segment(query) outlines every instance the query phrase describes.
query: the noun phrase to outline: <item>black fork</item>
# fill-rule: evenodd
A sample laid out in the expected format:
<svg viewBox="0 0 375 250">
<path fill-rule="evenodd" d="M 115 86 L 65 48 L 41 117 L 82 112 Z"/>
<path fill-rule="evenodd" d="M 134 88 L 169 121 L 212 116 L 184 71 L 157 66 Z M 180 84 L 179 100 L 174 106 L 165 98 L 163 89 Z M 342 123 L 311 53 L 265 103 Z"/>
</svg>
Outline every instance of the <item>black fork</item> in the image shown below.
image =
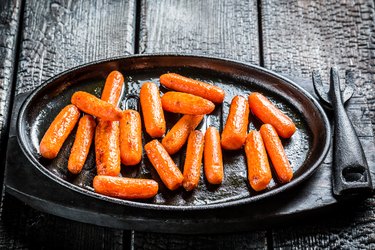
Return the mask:
<svg viewBox="0 0 375 250">
<path fill-rule="evenodd" d="M 371 193 L 373 189 L 370 173 L 362 147 L 353 126 L 348 117 L 343 104 L 352 97 L 353 93 L 354 79 L 352 71 L 346 71 L 346 78 L 345 89 L 341 92 L 338 70 L 335 68 L 331 68 L 329 91 L 327 91 L 322 82 L 320 75 L 318 71 L 313 71 L 313 82 L 315 90 L 317 94 L 326 106 L 334 111 L 334 120 L 335 124 L 333 150 L 333 173 L 332 177 L 333 185 L 333 191 L 334 195 L 340 198 L 345 198 L 351 196 Z"/>
</svg>

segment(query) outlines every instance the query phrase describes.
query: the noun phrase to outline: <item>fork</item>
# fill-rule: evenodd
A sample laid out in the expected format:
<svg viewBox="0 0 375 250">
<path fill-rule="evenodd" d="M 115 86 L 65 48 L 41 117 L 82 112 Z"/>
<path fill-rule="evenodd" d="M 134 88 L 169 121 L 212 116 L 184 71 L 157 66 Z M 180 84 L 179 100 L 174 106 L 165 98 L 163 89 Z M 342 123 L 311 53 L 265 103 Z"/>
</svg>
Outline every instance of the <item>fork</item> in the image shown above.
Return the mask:
<svg viewBox="0 0 375 250">
<path fill-rule="evenodd" d="M 322 82 L 319 71 L 314 71 L 312 77 L 315 91 L 327 108 L 333 109 L 335 128 L 334 132 L 333 155 L 333 171 L 332 175 L 333 193 L 337 198 L 347 198 L 356 195 L 372 193 L 373 188 L 369 169 L 363 149 L 352 124 L 349 119 L 344 107 L 344 103 L 352 97 L 354 90 L 354 79 L 352 71 L 346 71 L 346 81 L 344 91 L 341 91 L 338 70 L 335 68 L 331 68 L 329 89 L 327 92 Z"/>
</svg>

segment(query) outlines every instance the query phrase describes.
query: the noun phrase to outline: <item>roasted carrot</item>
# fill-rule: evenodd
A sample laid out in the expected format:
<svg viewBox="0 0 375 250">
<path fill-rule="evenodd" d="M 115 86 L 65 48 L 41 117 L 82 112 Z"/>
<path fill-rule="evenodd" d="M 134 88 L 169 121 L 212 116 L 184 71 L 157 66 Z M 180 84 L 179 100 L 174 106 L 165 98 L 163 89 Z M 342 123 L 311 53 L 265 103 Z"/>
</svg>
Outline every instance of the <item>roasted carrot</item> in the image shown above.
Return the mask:
<svg viewBox="0 0 375 250">
<path fill-rule="evenodd" d="M 167 87 L 176 91 L 183 92 L 199 96 L 206 99 L 218 104 L 223 102 L 225 95 L 224 90 L 216 86 L 200 81 L 185 77 L 175 73 L 168 73 L 160 76 L 160 83 Z"/>
<path fill-rule="evenodd" d="M 202 120 L 204 116 L 202 115 L 184 115 L 172 128 L 166 135 L 162 140 L 162 144 L 167 151 L 170 155 L 174 154 L 180 150 L 187 140 L 191 131 L 193 131 L 199 124 Z"/>
<path fill-rule="evenodd" d="M 161 137 L 165 134 L 166 130 L 166 124 L 162 107 L 159 91 L 158 87 L 153 82 L 147 82 L 142 85 L 140 92 L 140 100 L 146 131 L 152 138 Z"/>
<path fill-rule="evenodd" d="M 254 115 L 260 119 L 263 123 L 267 123 L 273 125 L 277 132 L 279 136 L 285 138 L 289 138 L 293 135 L 296 130 L 296 126 L 290 118 L 283 113 L 275 106 L 264 96 L 259 93 L 255 92 L 250 94 L 248 100 L 249 98 L 249 106 Z"/>
<path fill-rule="evenodd" d="M 207 181 L 211 184 L 219 184 L 222 182 L 224 174 L 223 170 L 223 166 L 222 153 L 220 142 L 220 135 L 218 131 L 215 127 L 209 127 L 205 133 L 204 154 L 204 170 Z"/>
<path fill-rule="evenodd" d="M 95 176 L 93 181 L 93 185 L 95 192 L 105 195 L 118 198 L 125 199 L 145 199 L 153 197 L 157 194 L 158 190 L 158 184 L 156 181 L 149 179 L 140 179 L 119 177 L 107 176 Z"/>
<path fill-rule="evenodd" d="M 255 130 L 251 130 L 248 135 L 245 144 L 245 151 L 247 159 L 248 173 L 248 180 L 252 188 L 256 191 L 260 191 L 266 188 L 270 181 L 272 176 L 267 156 L 261 136 L 259 132 Z"/>
<path fill-rule="evenodd" d="M 141 160 L 142 156 L 142 133 L 141 120 L 140 116 L 138 112 L 134 110 L 126 110 L 123 112 L 123 116 L 120 122 L 120 144 L 121 162 L 125 165 L 134 165 L 138 164 Z"/>
<path fill-rule="evenodd" d="M 77 106 L 81 110 L 87 113 L 103 120 L 115 121 L 119 121 L 122 116 L 122 111 L 111 104 L 98 98 L 91 94 L 81 91 L 79 91 L 74 93 L 70 101 Z"/>
<path fill-rule="evenodd" d="M 221 140 L 221 144 L 224 149 L 231 150 L 236 150 L 241 148 L 245 142 L 247 133 L 249 112 L 249 107 L 248 102 L 245 97 L 239 96 L 235 96 L 232 101 L 230 108 L 229 114 L 222 134 Z"/>
<path fill-rule="evenodd" d="M 95 130 L 96 123 L 93 117 L 89 115 L 84 115 L 79 121 L 75 139 L 74 143 L 72 147 L 68 162 L 68 169 L 71 173 L 76 174 L 80 173 L 86 160 L 93 138 Z"/>
<path fill-rule="evenodd" d="M 199 182 L 200 175 L 202 162 L 202 158 L 204 146 L 204 137 L 203 133 L 198 130 L 195 130 L 190 133 L 187 146 L 186 155 L 183 174 L 184 178 L 183 182 L 183 186 L 185 190 L 190 191 L 197 187 Z"/>
<path fill-rule="evenodd" d="M 120 156 L 119 133 L 119 121 L 111 121 L 99 120 L 96 130 L 95 135 L 95 150 L 96 160 L 97 174 L 100 175 L 118 176 L 120 172 L 121 168 Z"/>
<path fill-rule="evenodd" d="M 52 159 L 56 157 L 66 139 L 75 126 L 79 119 L 80 113 L 78 109 L 75 105 L 68 105 L 64 108 L 63 108 L 53 121 L 44 135 L 40 143 L 40 151 L 41 155 L 45 158 Z"/>
<path fill-rule="evenodd" d="M 175 92 L 171 91 L 164 94 L 161 99 L 163 109 L 170 112 L 177 113 L 195 115 L 202 115 L 211 113 L 215 108 L 215 104 L 210 101 L 201 97 L 190 94 L 179 92 Z"/>
<path fill-rule="evenodd" d="M 274 169 L 280 182 L 283 183 L 289 182 L 293 176 L 293 171 L 291 167 L 288 159 L 285 153 L 283 146 L 279 137 L 276 131 L 272 125 L 268 124 L 263 124 L 260 129 L 260 131 L 266 150 L 271 161 Z"/>
<path fill-rule="evenodd" d="M 175 164 L 167 152 L 159 141 L 155 139 L 145 145 L 145 150 L 149 160 L 154 167 L 158 173 L 161 179 L 168 189 L 174 190 L 181 186 L 183 181 L 183 176 L 180 170 Z"/>
<path fill-rule="evenodd" d="M 119 135 L 120 133 L 119 122 L 106 121 L 105 119 L 98 119 L 98 125 L 95 132 L 95 150 L 97 169 L 97 175 L 106 175 L 115 176 L 119 175 L 121 169 L 120 152 L 120 140 Z M 117 71 L 112 71 L 107 77 L 102 93 L 100 102 L 102 102 L 115 108 L 118 104 L 121 94 L 123 83 L 123 77 L 121 73 Z"/>
<path fill-rule="evenodd" d="M 124 77 L 123 76 L 120 72 L 116 71 L 113 71 L 107 76 L 106 81 L 102 92 L 101 99 L 101 100 L 105 101 L 117 107 L 120 98 L 123 85 L 124 81 Z"/>
</svg>

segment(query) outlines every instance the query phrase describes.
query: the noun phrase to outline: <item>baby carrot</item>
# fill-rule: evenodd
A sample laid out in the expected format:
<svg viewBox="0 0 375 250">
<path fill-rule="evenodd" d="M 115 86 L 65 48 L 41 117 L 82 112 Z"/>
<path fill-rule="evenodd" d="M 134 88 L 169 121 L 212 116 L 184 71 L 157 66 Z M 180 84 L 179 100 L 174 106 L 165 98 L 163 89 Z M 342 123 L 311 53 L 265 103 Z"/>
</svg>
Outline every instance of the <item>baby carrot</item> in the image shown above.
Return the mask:
<svg viewBox="0 0 375 250">
<path fill-rule="evenodd" d="M 155 139 L 145 145 L 145 150 L 149 160 L 154 167 L 158 173 L 161 179 L 168 189 L 174 190 L 181 186 L 183 181 L 183 176 L 180 170 L 175 164 L 167 152 L 159 141 Z"/>
<path fill-rule="evenodd" d="M 68 169 L 71 173 L 76 174 L 80 173 L 86 160 L 93 138 L 96 124 L 94 118 L 89 115 L 84 115 L 79 121 L 75 139 L 74 143 L 72 147 L 68 162 Z"/>
<path fill-rule="evenodd" d="M 224 174 L 223 170 L 223 166 L 222 153 L 220 142 L 220 136 L 218 130 L 214 127 L 209 127 L 205 133 L 204 154 L 204 170 L 207 181 L 211 184 L 219 184 L 222 182 Z"/>
<path fill-rule="evenodd" d="M 107 176 L 95 176 L 93 181 L 93 185 L 95 192 L 105 195 L 118 198 L 125 199 L 145 199 L 153 197 L 157 194 L 158 190 L 158 184 L 156 181 L 149 179 L 139 179 L 119 177 Z"/>
<path fill-rule="evenodd" d="M 166 130 L 166 124 L 162 107 L 159 91 L 158 87 L 153 82 L 148 82 L 143 84 L 140 91 L 140 100 L 146 131 L 152 138 L 161 137 L 165 134 Z"/>
<path fill-rule="evenodd" d="M 220 88 L 216 86 L 196 80 L 182 76 L 178 74 L 172 73 L 168 73 L 160 76 L 160 82 L 165 86 L 176 91 L 183 92 L 199 96 L 206 99 L 218 104 L 223 102 L 225 96 L 225 92 Z"/>
<path fill-rule="evenodd" d="M 204 116 L 202 115 L 184 115 L 172 128 L 166 135 L 162 140 L 162 144 L 167 151 L 170 155 L 174 154 L 180 150 L 187 140 L 190 133 L 192 131 L 197 127 L 202 120 Z"/>
<path fill-rule="evenodd" d="M 96 130 L 95 135 L 95 150 L 96 160 L 97 174 L 100 175 L 118 176 L 120 172 L 121 168 L 120 156 L 119 135 L 119 121 L 111 121 L 99 120 Z"/>
<path fill-rule="evenodd" d="M 119 72 L 117 71 L 113 71 L 107 76 L 106 80 L 102 93 L 101 98 L 102 100 L 107 102 L 117 107 L 121 94 L 122 86 L 123 88 L 124 79 L 123 75 Z"/>
<path fill-rule="evenodd" d="M 123 116 L 120 122 L 120 146 L 121 162 L 125 165 L 134 165 L 138 164 L 141 160 L 142 154 L 142 134 L 141 120 L 140 116 L 138 112 L 133 110 L 126 110 L 123 112 Z"/>
<path fill-rule="evenodd" d="M 276 130 L 279 136 L 285 138 L 289 138 L 293 135 L 296 130 L 296 126 L 290 118 L 283 113 L 266 98 L 266 97 L 259 93 L 253 92 L 255 93 L 250 94 L 248 99 L 250 108 L 254 115 L 258 117 L 263 123 L 267 123 L 272 125 Z"/>
<path fill-rule="evenodd" d="M 121 169 L 119 135 L 120 133 L 119 122 L 115 122 L 107 121 L 103 119 L 99 119 L 98 125 L 95 132 L 95 150 L 97 170 L 97 175 L 106 175 L 115 176 L 119 175 Z M 123 78 L 122 74 L 116 71 L 112 71 L 107 77 L 102 94 L 100 101 L 104 103 L 113 107 L 117 107 L 121 93 L 123 82 Z"/>
<path fill-rule="evenodd" d="M 260 133 L 254 130 L 250 131 L 247 137 L 245 145 L 245 151 L 247 159 L 248 173 L 248 179 L 251 186 L 255 191 L 260 191 L 266 188 L 270 181 L 272 176 L 265 148 Z"/>
<path fill-rule="evenodd" d="M 190 133 L 188 140 L 187 148 L 186 153 L 186 159 L 185 159 L 183 175 L 184 176 L 183 185 L 186 191 L 190 191 L 197 187 L 199 182 L 200 175 L 202 162 L 202 158 L 204 145 L 204 137 L 203 133 L 198 130 L 195 130 Z"/>
<path fill-rule="evenodd" d="M 235 96 L 232 101 L 229 113 L 224 129 L 222 133 L 221 144 L 224 149 L 231 150 L 236 150 L 241 148 L 245 142 L 247 133 L 247 129 L 249 120 L 248 121 L 249 113 L 249 107 L 248 102 L 245 97 L 239 96 Z"/>
<path fill-rule="evenodd" d="M 201 97 L 185 93 L 179 92 L 175 92 L 171 91 L 164 94 L 161 99 L 163 109 L 170 112 L 177 113 L 195 115 L 202 115 L 211 113 L 215 108 L 215 104 L 210 101 Z"/>
<path fill-rule="evenodd" d="M 56 157 L 66 139 L 75 126 L 79 119 L 80 113 L 77 107 L 71 104 L 62 109 L 53 121 L 44 135 L 40 143 L 40 152 L 43 157 L 48 159 L 52 159 Z"/>
<path fill-rule="evenodd" d="M 122 111 L 111 104 L 98 98 L 91 94 L 81 91 L 79 91 L 74 93 L 71 99 L 72 104 L 74 104 L 81 110 L 87 113 L 103 120 L 115 121 L 119 121 L 122 115 Z"/>
<path fill-rule="evenodd" d="M 288 182 L 292 179 L 293 175 L 293 171 L 291 167 L 288 159 L 285 153 L 283 146 L 277 133 L 273 126 L 269 124 L 263 124 L 260 129 L 260 132 L 268 154 L 271 160 L 273 167 L 275 170 L 279 180 L 282 184 Z"/>
</svg>

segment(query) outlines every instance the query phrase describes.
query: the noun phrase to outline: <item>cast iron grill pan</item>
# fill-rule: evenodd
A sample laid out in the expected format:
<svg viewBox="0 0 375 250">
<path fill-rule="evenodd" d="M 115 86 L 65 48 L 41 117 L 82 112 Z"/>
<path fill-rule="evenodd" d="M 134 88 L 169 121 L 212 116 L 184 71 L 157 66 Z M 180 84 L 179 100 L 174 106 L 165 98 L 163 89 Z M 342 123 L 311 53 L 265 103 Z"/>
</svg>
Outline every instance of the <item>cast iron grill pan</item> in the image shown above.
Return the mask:
<svg viewBox="0 0 375 250">
<path fill-rule="evenodd" d="M 128 206 L 162 210 L 198 210 L 225 207 L 241 204 L 247 204 L 274 196 L 279 193 L 293 187 L 310 176 L 324 158 L 328 150 L 330 134 L 328 121 L 319 104 L 307 93 L 291 81 L 262 68 L 229 60 L 207 57 L 176 55 L 141 55 L 104 60 L 75 68 L 50 79 L 32 93 L 24 102 L 19 113 L 17 126 L 18 141 L 24 153 L 34 167 L 53 180 L 61 185 L 61 188 L 67 188 L 88 196 Z M 67 162 L 75 134 L 75 129 L 64 144 L 57 158 L 50 160 L 42 158 L 39 153 L 39 143 L 48 127 L 60 110 L 68 104 L 73 93 L 79 90 L 90 92 L 100 98 L 106 76 L 113 70 L 118 70 L 124 74 L 125 82 L 120 105 L 121 109 L 130 108 L 141 112 L 138 98 L 141 85 L 148 81 L 156 82 L 163 94 L 168 90 L 159 84 L 159 76 L 164 73 L 173 72 L 219 86 L 225 90 L 226 96 L 223 104 L 217 105 L 213 113 L 206 116 L 198 128 L 204 132 L 208 126 L 216 126 L 221 132 L 228 114 L 231 100 L 236 95 L 248 96 L 248 94 L 255 91 L 260 92 L 270 99 L 296 123 L 298 130 L 291 138 L 282 141 L 294 172 L 294 177 L 290 183 L 280 186 L 275 175 L 267 190 L 260 192 L 253 191 L 248 185 L 246 159 L 244 151 L 223 151 L 224 169 L 224 182 L 218 186 L 208 184 L 202 173 L 198 188 L 192 192 L 187 192 L 181 188 L 175 191 L 169 191 L 163 184 L 144 153 L 141 163 L 136 166 L 122 166 L 121 176 L 137 178 L 151 178 L 159 182 L 159 192 L 152 200 L 130 201 L 107 197 L 93 192 L 92 180 L 96 173 L 93 144 L 89 156 L 82 172 L 77 175 L 70 174 L 67 169 Z M 171 156 L 182 171 L 185 157 L 185 146 L 180 152 Z M 168 130 L 177 122 L 181 115 L 165 112 Z M 262 123 L 255 117 L 251 115 L 249 129 L 259 129 Z M 143 144 L 151 140 L 143 128 Z"/>
</svg>

